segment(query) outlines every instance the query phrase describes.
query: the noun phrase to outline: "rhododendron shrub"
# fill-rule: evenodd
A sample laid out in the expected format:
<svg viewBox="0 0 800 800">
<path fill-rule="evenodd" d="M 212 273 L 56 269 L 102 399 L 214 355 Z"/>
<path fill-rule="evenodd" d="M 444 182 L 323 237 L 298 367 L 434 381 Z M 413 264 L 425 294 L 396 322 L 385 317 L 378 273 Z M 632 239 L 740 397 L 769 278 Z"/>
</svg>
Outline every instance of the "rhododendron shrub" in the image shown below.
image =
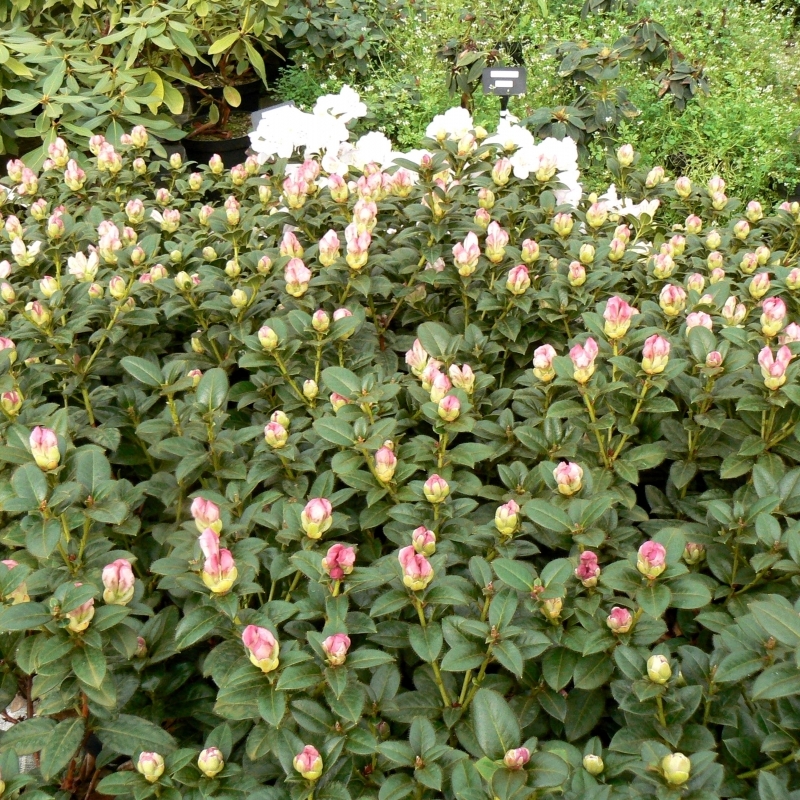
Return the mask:
<svg viewBox="0 0 800 800">
<path fill-rule="evenodd" d="M 61 152 L 38 173 L 12 162 L 2 193 L 0 371 L 0 708 L 16 702 L 0 741 L 0 770 L 6 796 L 332 800 L 591 798 L 786 798 L 798 792 L 800 504 L 800 265 L 800 207 L 765 208 L 728 198 L 719 178 L 701 187 L 640 166 L 630 149 L 609 160 L 616 186 L 603 197 L 566 198 L 554 160 L 523 135 L 511 127 L 496 137 L 441 123 L 414 158 L 331 174 L 318 161 L 193 165 L 157 161 L 140 130 L 120 149 L 93 138 L 93 157 Z"/>
</svg>

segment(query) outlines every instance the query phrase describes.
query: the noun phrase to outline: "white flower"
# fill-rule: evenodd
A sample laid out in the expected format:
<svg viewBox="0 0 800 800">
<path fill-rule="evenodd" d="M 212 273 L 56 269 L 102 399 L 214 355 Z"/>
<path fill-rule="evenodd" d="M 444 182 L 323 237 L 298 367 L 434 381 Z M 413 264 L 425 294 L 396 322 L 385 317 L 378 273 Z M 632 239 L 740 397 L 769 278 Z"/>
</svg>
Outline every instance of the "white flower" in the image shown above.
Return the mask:
<svg viewBox="0 0 800 800">
<path fill-rule="evenodd" d="M 534 138 L 531 132 L 520 126 L 512 124 L 508 119 L 500 119 L 496 134 L 486 139 L 486 144 L 497 144 L 505 150 L 510 150 L 526 148 L 532 148 L 534 145 Z"/>
<path fill-rule="evenodd" d="M 346 124 L 354 119 L 366 116 L 368 107 L 360 100 L 358 93 L 346 84 L 341 89 L 338 95 L 325 95 L 318 98 L 313 109 L 313 114 L 317 116 L 331 116 Z"/>
<path fill-rule="evenodd" d="M 75 277 L 78 281 L 85 282 L 92 282 L 96 276 L 99 265 L 99 258 L 96 251 L 91 250 L 88 257 L 83 252 L 79 252 L 75 255 L 69 257 L 67 261 L 69 274 Z"/>
<path fill-rule="evenodd" d="M 474 125 L 469 110 L 459 107 L 450 108 L 445 114 L 436 116 L 426 129 L 426 137 L 435 138 L 443 137 L 458 140 L 473 129 Z"/>
<path fill-rule="evenodd" d="M 362 170 L 366 164 L 373 163 L 383 166 L 391 162 L 392 142 L 381 132 L 371 132 L 361 137 L 355 144 L 355 148 L 350 158 L 353 165 Z"/>
<path fill-rule="evenodd" d="M 554 191 L 557 203 L 562 204 L 567 204 L 577 208 L 583 193 L 583 189 L 579 181 L 580 173 L 577 169 L 563 171 L 557 174 L 557 178 L 566 188 L 562 189 L 558 189 Z"/>
</svg>

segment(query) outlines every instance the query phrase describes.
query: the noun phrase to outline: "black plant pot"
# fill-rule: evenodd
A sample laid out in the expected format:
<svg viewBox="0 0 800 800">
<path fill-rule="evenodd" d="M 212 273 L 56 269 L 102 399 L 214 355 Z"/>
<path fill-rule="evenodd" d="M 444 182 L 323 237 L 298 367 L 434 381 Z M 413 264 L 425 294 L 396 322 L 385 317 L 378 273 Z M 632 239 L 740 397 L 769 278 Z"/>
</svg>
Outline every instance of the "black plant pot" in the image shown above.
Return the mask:
<svg viewBox="0 0 800 800">
<path fill-rule="evenodd" d="M 265 91 L 264 83 L 259 78 L 235 86 L 241 97 L 241 102 L 235 111 L 250 113 L 259 109 L 261 105 L 261 98 Z M 204 97 L 201 91 L 195 87 L 187 86 L 192 106 L 196 113 L 199 109 Z M 223 100 L 223 86 L 209 86 L 204 90 L 216 100 Z M 197 76 L 202 83 L 203 75 Z"/>
<path fill-rule="evenodd" d="M 250 137 L 246 135 L 228 139 L 212 140 L 198 140 L 191 138 L 184 138 L 183 143 L 188 159 L 201 163 L 207 163 L 214 154 L 218 154 L 222 159 L 224 166 L 229 169 L 233 166 L 243 163 L 247 157 L 247 151 L 250 145 Z"/>
</svg>

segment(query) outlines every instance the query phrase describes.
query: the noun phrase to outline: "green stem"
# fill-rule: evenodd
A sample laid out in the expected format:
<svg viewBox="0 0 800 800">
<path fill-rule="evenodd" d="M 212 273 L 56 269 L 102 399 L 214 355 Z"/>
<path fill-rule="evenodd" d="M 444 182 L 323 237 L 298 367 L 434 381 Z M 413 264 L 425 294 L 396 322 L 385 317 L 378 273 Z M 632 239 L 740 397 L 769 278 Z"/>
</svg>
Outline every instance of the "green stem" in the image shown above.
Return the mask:
<svg viewBox="0 0 800 800">
<path fill-rule="evenodd" d="M 757 777 L 760 772 L 765 771 L 773 771 L 792 762 L 797 760 L 797 754 L 793 753 L 781 761 L 774 762 L 766 766 L 737 775 L 737 778 L 742 779 Z"/>
<path fill-rule="evenodd" d="M 665 728 L 667 728 L 667 724 L 664 710 L 662 697 L 660 695 L 656 697 L 658 712 L 658 719 L 660 724 Z"/>
<path fill-rule="evenodd" d="M 295 575 L 289 588 L 283 600 L 287 602 L 290 600 L 292 592 L 296 589 L 302 575 L 302 572 L 298 570 Z"/>
<path fill-rule="evenodd" d="M 444 685 L 437 659 L 432 659 L 431 665 L 434 675 L 435 684 L 436 683 L 446 707 L 450 707 L 452 704 L 445 686 Z M 421 626 L 427 629 L 427 624 L 422 603 L 415 594 L 413 601 L 417 611 Z"/>
<path fill-rule="evenodd" d="M 438 452 L 438 469 L 440 470 L 443 468 L 447 445 L 448 443 L 448 432 L 443 432 L 445 433 L 440 434 Z"/>
<path fill-rule="evenodd" d="M 86 409 L 89 420 L 91 426 L 95 426 L 95 419 L 90 399 L 89 393 L 86 386 L 83 383 L 81 386 L 81 390 L 85 408 Z"/>
<path fill-rule="evenodd" d="M 635 422 L 639 414 L 649 388 L 649 380 L 646 379 L 643 384 L 641 391 L 630 420 L 631 425 L 635 424 Z M 613 462 L 618 458 L 624 446 L 629 438 L 629 434 L 624 434 L 619 444 L 612 455 L 611 460 Z"/>
<path fill-rule="evenodd" d="M 599 447 L 600 455 L 606 469 L 610 469 L 611 465 L 601 433 L 595 427 L 594 431 L 597 441 Z M 596 425 L 596 416 L 593 404 L 589 398 L 587 393 L 582 386 L 580 392 L 583 398 L 586 407 L 589 414 L 591 423 Z"/>
</svg>

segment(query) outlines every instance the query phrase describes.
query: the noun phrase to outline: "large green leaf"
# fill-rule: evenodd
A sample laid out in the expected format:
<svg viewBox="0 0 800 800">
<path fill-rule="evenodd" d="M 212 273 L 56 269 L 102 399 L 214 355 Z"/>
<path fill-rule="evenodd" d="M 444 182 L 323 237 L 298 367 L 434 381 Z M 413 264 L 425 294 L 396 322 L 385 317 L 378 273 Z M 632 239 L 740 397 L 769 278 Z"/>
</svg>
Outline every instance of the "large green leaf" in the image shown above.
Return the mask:
<svg viewBox="0 0 800 800">
<path fill-rule="evenodd" d="M 52 732 L 42 748 L 40 756 L 40 768 L 43 778 L 48 781 L 55 777 L 69 762 L 82 742 L 85 729 L 85 721 L 81 716 L 61 721 Z"/>
<path fill-rule="evenodd" d="M 475 695 L 471 707 L 471 719 L 476 738 L 481 748 L 487 757 L 493 759 L 502 758 L 505 752 L 520 745 L 521 732 L 517 718 L 502 695 L 492 689 L 480 688 Z"/>
</svg>

